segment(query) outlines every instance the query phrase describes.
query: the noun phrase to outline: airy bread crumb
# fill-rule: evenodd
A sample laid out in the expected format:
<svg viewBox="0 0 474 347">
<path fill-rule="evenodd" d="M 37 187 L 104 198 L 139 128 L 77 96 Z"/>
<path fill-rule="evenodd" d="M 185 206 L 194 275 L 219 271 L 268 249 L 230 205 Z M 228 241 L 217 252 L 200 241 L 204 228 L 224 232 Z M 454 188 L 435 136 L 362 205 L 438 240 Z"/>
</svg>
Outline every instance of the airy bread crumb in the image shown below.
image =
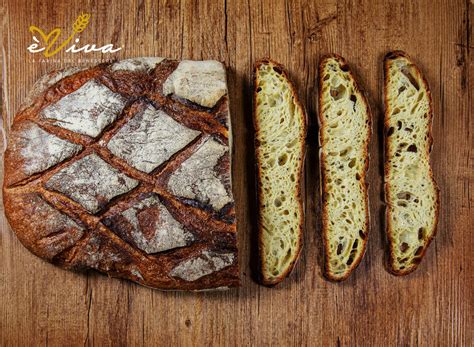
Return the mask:
<svg viewBox="0 0 474 347">
<path fill-rule="evenodd" d="M 257 63 L 255 74 L 255 106 L 254 118 L 256 133 L 256 152 L 258 168 L 259 202 L 259 225 L 260 255 L 262 271 L 262 282 L 267 285 L 272 285 L 281 281 L 292 269 L 301 249 L 302 244 L 303 220 L 303 203 L 301 197 L 301 180 L 304 158 L 304 144 L 306 132 L 306 116 L 297 98 L 294 88 L 288 79 L 283 67 L 276 63 L 265 60 Z"/>
<path fill-rule="evenodd" d="M 320 162 L 322 178 L 323 210 L 323 238 L 325 245 L 325 274 L 327 278 L 337 281 L 344 280 L 356 268 L 364 254 L 369 224 L 368 197 L 365 177 L 368 164 L 368 147 L 371 131 L 370 111 L 364 95 L 360 92 L 347 64 L 343 58 L 332 54 L 321 61 L 319 77 L 320 81 L 319 99 L 320 139 Z"/>
<path fill-rule="evenodd" d="M 385 58 L 385 175 L 385 198 L 387 205 L 386 215 L 387 221 L 387 233 L 390 245 L 390 256 L 389 265 L 391 272 L 397 275 L 403 275 L 414 271 L 423 257 L 428 246 L 435 233 L 438 218 L 439 202 L 439 190 L 434 180 L 429 161 L 432 141 L 431 136 L 432 109 L 431 96 L 428 85 L 420 71 L 405 53 L 397 51 L 388 54 Z"/>
</svg>

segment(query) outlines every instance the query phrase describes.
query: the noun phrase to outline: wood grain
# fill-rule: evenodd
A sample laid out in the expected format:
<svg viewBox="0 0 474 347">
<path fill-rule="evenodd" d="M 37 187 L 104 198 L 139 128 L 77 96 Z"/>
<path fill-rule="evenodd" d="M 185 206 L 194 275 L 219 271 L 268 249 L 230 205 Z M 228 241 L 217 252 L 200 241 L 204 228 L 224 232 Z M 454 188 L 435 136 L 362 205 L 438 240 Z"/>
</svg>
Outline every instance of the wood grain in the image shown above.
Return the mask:
<svg viewBox="0 0 474 347">
<path fill-rule="evenodd" d="M 234 190 L 237 206 L 243 285 L 239 290 L 214 293 L 164 293 L 93 273 L 77 274 L 59 269 L 38 259 L 21 246 L 2 215 L 0 241 L 0 344 L 5 346 L 28 345 L 162 345 L 171 346 L 206 345 L 308 346 L 349 345 L 383 345 L 458 346 L 474 344 L 474 236 L 474 160 L 472 126 L 474 75 L 472 31 L 474 5 L 472 1 L 411 1 L 327 0 L 318 2 L 299 0 L 179 1 L 86 1 L 1 0 L 1 103 L 4 129 L 7 133 L 15 113 L 34 81 L 47 71 L 55 68 L 110 59 L 138 56 L 161 56 L 196 59 L 220 59 L 229 66 L 229 84 L 234 135 Z M 287 66 L 310 116 L 305 186 L 306 198 L 306 230 L 303 254 L 292 276 L 280 286 L 271 289 L 256 285 L 249 264 L 254 252 L 250 243 L 255 231 L 255 201 L 250 92 L 252 63 L 265 55 Z M 381 192 L 382 56 L 391 49 L 403 49 L 414 58 L 426 75 L 432 90 L 435 112 L 433 128 L 435 142 L 432 159 L 435 176 L 440 186 L 442 203 L 438 235 L 418 270 L 405 278 L 394 277 L 384 270 L 384 239 Z M 332 51 L 347 58 L 367 93 L 374 117 L 369 176 L 370 188 L 371 230 L 366 256 L 354 274 L 344 283 L 336 284 L 325 281 L 321 276 L 322 254 L 320 227 L 319 175 L 317 170 L 316 79 L 317 64 L 321 56 Z M 116 54 L 73 54 L 62 52 L 51 58 L 41 58 L 26 51 L 32 39 L 27 27 L 33 24 L 47 30 L 60 26 L 65 36 L 80 11 L 92 13 L 91 24 L 80 36 L 81 43 L 112 44 L 125 47 Z"/>
</svg>

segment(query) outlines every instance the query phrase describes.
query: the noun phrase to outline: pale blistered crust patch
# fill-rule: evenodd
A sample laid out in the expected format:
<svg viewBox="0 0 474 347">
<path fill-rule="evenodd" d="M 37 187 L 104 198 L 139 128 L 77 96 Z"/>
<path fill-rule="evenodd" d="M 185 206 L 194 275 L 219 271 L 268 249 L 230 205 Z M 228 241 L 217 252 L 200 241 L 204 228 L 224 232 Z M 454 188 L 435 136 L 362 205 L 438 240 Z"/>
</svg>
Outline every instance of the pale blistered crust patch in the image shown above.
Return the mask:
<svg viewBox="0 0 474 347">
<path fill-rule="evenodd" d="M 156 110 L 153 106 L 149 105 L 144 111 L 138 114 L 121 128 L 119 132 L 111 139 L 107 146 L 110 151 L 115 155 L 125 160 L 131 165 L 139 170 L 149 173 L 158 166 L 166 161 L 174 154 L 184 147 L 199 135 L 199 131 L 193 130 L 186 127 L 177 122 L 161 110 Z"/>
<path fill-rule="evenodd" d="M 114 197 L 129 191 L 138 185 L 137 181 L 120 172 L 95 154 L 91 154 L 75 162 L 52 176 L 46 183 L 46 188 L 60 192 L 64 194 L 80 204 L 86 209 L 93 213 L 98 211 Z"/>
<path fill-rule="evenodd" d="M 136 71 L 140 71 L 147 72 L 155 68 L 160 62 L 165 59 L 161 57 L 141 57 L 139 58 L 133 58 L 119 61 L 115 63 L 111 66 L 112 71 L 117 71 L 122 70 L 135 72 Z"/>
<path fill-rule="evenodd" d="M 186 281 L 194 281 L 202 277 L 221 270 L 226 267 L 232 265 L 235 257 L 233 253 L 223 253 L 221 254 L 205 250 L 197 257 L 184 261 L 179 264 L 170 272 L 170 276 L 180 278 Z"/>
<path fill-rule="evenodd" d="M 121 236 L 132 241 L 138 247 L 149 254 L 160 252 L 189 245 L 194 239 L 193 234 L 185 230 L 183 226 L 177 221 L 173 217 L 163 204 L 161 203 L 156 194 L 154 194 L 136 203 L 128 209 L 122 212 L 119 218 L 112 217 L 115 221 L 107 224 L 116 232 Z"/>
<path fill-rule="evenodd" d="M 74 144 L 60 138 L 45 131 L 35 124 L 27 121 L 25 128 L 12 132 L 11 142 L 20 153 L 24 161 L 22 168 L 23 172 L 29 176 L 36 173 L 41 172 L 51 167 L 56 164 L 61 162 L 77 153 L 82 149 L 81 145 Z"/>
<path fill-rule="evenodd" d="M 52 120 L 55 125 L 66 129 L 93 137 L 97 137 L 105 127 L 114 121 L 121 112 L 125 104 L 126 100 L 118 94 L 114 93 L 105 86 L 93 80 L 90 80 L 77 90 L 65 96 L 55 103 L 45 108 L 42 112 L 42 117 L 48 119 Z"/>
<path fill-rule="evenodd" d="M 215 61 L 195 61 L 183 60 L 178 66 L 176 70 L 168 77 L 163 86 L 163 93 L 166 95 L 173 94 L 191 101 L 205 107 L 213 107 L 221 97 L 227 93 L 226 78 L 226 74 L 225 69 L 222 63 Z"/>
<path fill-rule="evenodd" d="M 179 169 L 174 172 L 169 179 L 168 186 L 173 194 L 182 197 L 197 200 L 204 204 L 209 204 L 216 210 L 220 210 L 228 203 L 232 201 L 232 198 L 227 191 L 223 183 L 218 176 L 215 168 L 220 158 L 228 152 L 228 148 L 222 145 L 210 137 L 204 142 L 190 158 L 183 162 Z"/>
</svg>

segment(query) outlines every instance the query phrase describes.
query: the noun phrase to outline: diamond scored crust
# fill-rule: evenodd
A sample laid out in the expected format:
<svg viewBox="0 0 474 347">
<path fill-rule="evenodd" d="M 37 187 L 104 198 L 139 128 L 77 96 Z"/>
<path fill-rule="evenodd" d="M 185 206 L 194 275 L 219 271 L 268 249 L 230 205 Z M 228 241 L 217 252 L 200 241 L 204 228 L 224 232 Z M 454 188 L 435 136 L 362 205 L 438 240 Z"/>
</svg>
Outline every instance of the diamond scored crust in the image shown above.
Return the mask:
<svg viewBox="0 0 474 347">
<path fill-rule="evenodd" d="M 24 158 L 23 169 L 27 175 L 29 175 L 41 172 L 79 152 L 83 146 L 71 143 L 47 132 L 34 123 L 27 122 L 25 128 L 21 131 L 16 131 L 13 136 L 17 137 L 20 144 L 22 157 Z"/>
<path fill-rule="evenodd" d="M 198 136 L 200 132 L 186 127 L 177 122 L 161 110 L 156 110 L 153 106 L 149 105 L 145 110 L 136 115 L 115 134 L 107 145 L 108 149 L 115 155 L 125 160 L 132 166 L 144 172 L 148 173 L 164 162 Z"/>
<path fill-rule="evenodd" d="M 228 151 L 227 147 L 222 145 L 210 137 L 199 147 L 195 153 L 182 164 L 180 168 L 171 175 L 168 185 L 169 189 L 175 194 L 179 196 L 191 199 L 195 199 L 205 204 L 209 204 L 216 210 L 220 210 L 228 203 L 232 201 L 231 197 L 228 193 L 223 183 L 216 173 L 214 168 L 218 163 L 219 159 Z"/>
<path fill-rule="evenodd" d="M 51 83 L 43 83 L 44 88 L 65 91 L 66 96 L 38 111 L 39 123 L 52 124 L 58 127 L 42 127 L 28 121 L 19 123 L 12 133 L 5 161 L 21 156 L 23 162 L 22 173 L 11 179 L 6 176 L 7 185 L 33 174 L 46 173 L 40 180 L 47 190 L 59 193 L 53 196 L 40 192 L 10 192 L 8 186 L 4 194 L 7 217 L 14 219 L 13 227 L 24 244 L 37 255 L 67 267 L 86 267 L 113 274 L 118 270 L 121 276 L 156 288 L 177 289 L 198 289 L 230 287 L 238 284 L 235 237 L 224 236 L 235 229 L 235 218 L 225 219 L 230 231 L 211 232 L 202 226 L 194 230 L 197 225 L 217 224 L 206 207 L 188 221 L 187 202 L 174 199 L 178 197 L 195 200 L 218 211 L 233 201 L 230 185 L 230 169 L 220 160 L 229 156 L 228 144 L 196 129 L 191 129 L 171 117 L 161 105 L 142 98 L 136 101 L 128 99 L 119 89 L 127 87 L 111 83 L 110 88 L 102 84 L 100 78 L 86 79 L 78 89 L 66 93 L 71 84 L 65 84 L 61 89 L 52 83 L 61 84 L 62 80 L 51 74 Z M 184 61 L 164 81 L 163 90 L 206 107 L 213 107 L 227 92 L 224 69 L 221 63 L 213 61 L 202 62 Z M 164 58 L 135 58 L 110 65 L 108 71 L 116 72 L 154 74 L 160 64 L 166 65 Z M 129 102 L 142 104 L 131 116 L 116 122 Z M 81 205 L 87 212 L 63 210 L 68 198 Z M 23 213 L 35 214 L 41 204 L 44 216 L 27 220 L 21 217 Z M 144 174 L 135 173 L 122 164 L 116 164 L 112 154 Z M 193 118 L 193 109 L 182 103 L 177 109 Z M 82 141 L 74 133 L 86 135 L 95 139 L 92 145 Z M 101 223 L 91 225 L 88 214 L 99 214 Z M 160 171 L 167 172 L 165 181 L 150 181 L 153 175 L 161 175 Z M 103 140 L 104 129 L 109 126 L 113 128 L 111 138 Z M 106 235 L 113 232 L 131 246 Z M 132 255 L 138 250 L 158 258 Z M 70 248 L 74 258 L 61 257 Z M 173 164 L 173 156 L 179 153 L 181 159 Z M 167 165 L 157 172 L 151 173 L 163 163 Z M 88 70 L 77 70 L 76 75 L 85 74 Z M 159 184 L 157 193 L 153 192 L 153 184 Z M 82 227 L 74 222 L 79 217 Z M 163 197 L 160 188 L 168 191 Z M 222 270 L 227 274 L 222 277 L 218 275 Z M 42 238 L 35 243 L 30 242 L 38 237 Z M 60 75 L 75 77 L 74 73 Z M 74 132 L 63 133 L 60 128 Z M 31 206 L 28 213 L 24 206 Z M 61 223 L 66 229 L 57 228 Z"/>
<path fill-rule="evenodd" d="M 118 94 L 114 93 L 105 86 L 93 80 L 90 80 L 77 90 L 69 94 L 62 98 L 57 102 L 45 108 L 42 113 L 43 118 L 52 120 L 55 125 L 76 132 L 93 137 L 97 137 L 105 127 L 114 121 L 121 112 L 126 102 L 124 98 Z"/>
<path fill-rule="evenodd" d="M 171 214 L 161 202 L 155 193 L 136 202 L 129 208 L 105 221 L 106 225 L 110 226 L 118 235 L 130 240 L 138 247 L 149 254 L 160 252 L 171 249 L 185 246 L 191 243 L 194 239 L 193 234 L 186 230 L 182 224 L 175 220 Z"/>
<path fill-rule="evenodd" d="M 50 178 L 46 183 L 46 188 L 58 191 L 64 194 L 80 204 L 90 212 L 96 213 L 114 197 L 127 192 L 138 185 L 138 181 L 127 176 L 116 169 L 102 159 L 97 154 L 93 153 L 77 161 L 63 169 Z"/>
</svg>

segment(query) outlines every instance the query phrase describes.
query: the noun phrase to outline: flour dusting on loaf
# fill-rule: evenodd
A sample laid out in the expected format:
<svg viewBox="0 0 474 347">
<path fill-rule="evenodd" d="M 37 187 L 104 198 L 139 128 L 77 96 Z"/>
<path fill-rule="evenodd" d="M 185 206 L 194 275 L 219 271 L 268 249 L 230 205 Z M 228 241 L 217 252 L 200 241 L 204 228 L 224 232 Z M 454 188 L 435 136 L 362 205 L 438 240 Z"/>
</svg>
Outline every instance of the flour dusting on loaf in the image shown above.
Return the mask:
<svg viewBox="0 0 474 347">
<path fill-rule="evenodd" d="M 113 197 L 127 192 L 137 186 L 138 182 L 117 170 L 94 153 L 77 161 L 55 174 L 46 182 L 46 188 L 61 192 L 75 201 L 79 203 L 90 212 L 94 213 L 98 211 L 108 203 Z"/>
<path fill-rule="evenodd" d="M 234 260 L 234 253 L 224 253 L 220 254 L 205 250 L 197 257 L 188 260 L 181 263 L 173 269 L 170 273 L 171 276 L 178 277 L 188 281 L 194 281 L 202 277 L 210 274 L 216 271 L 218 271 L 232 264 Z"/>
<path fill-rule="evenodd" d="M 61 162 L 77 153 L 82 149 L 81 145 L 74 144 L 49 133 L 42 129 L 37 125 L 31 122 L 25 122 L 25 126 L 21 129 L 14 131 L 11 136 L 15 138 L 15 142 L 20 150 L 21 155 L 24 160 L 22 168 L 23 172 L 27 175 L 31 175 L 45 170 Z"/>
<path fill-rule="evenodd" d="M 125 105 L 125 100 L 121 95 L 114 93 L 105 86 L 91 79 L 77 90 L 63 97 L 59 101 L 48 106 L 42 112 L 43 117 L 52 121 L 54 125 L 76 132 L 93 137 L 98 136 L 105 127 L 115 120 L 122 110 Z"/>
<path fill-rule="evenodd" d="M 176 220 L 161 202 L 156 194 L 152 194 L 138 201 L 129 208 L 118 214 L 107 218 L 105 224 L 120 236 L 128 240 L 147 253 L 151 254 L 189 245 L 194 239 L 193 234 L 186 230 L 184 226 Z"/>
<path fill-rule="evenodd" d="M 157 63 L 158 64 L 165 59 L 164 58 L 158 57 L 145 57 L 141 58 L 134 58 L 123 60 L 117 62 L 112 65 L 112 71 L 124 70 L 133 72 L 138 71 L 142 71 L 146 72 L 156 67 Z"/>
<path fill-rule="evenodd" d="M 110 141 L 107 146 L 112 153 L 125 160 L 132 166 L 142 171 L 149 173 L 158 166 L 166 161 L 174 154 L 183 148 L 198 136 L 200 132 L 186 127 L 177 122 L 162 110 L 156 110 L 153 106 L 149 105 L 146 109 L 133 117 L 128 123 L 124 125 L 114 137 Z"/>
<path fill-rule="evenodd" d="M 213 107 L 221 97 L 227 93 L 226 78 L 225 70 L 222 63 L 215 61 L 195 61 L 183 60 L 165 82 L 163 86 L 163 94 L 168 95 L 174 93 L 175 95 L 193 102 L 205 107 Z"/>
<path fill-rule="evenodd" d="M 168 185 L 172 192 L 178 196 L 197 200 L 205 204 L 209 204 L 216 210 L 220 210 L 228 203 L 233 200 L 227 191 L 225 186 L 214 169 L 221 157 L 227 153 L 228 149 L 226 146 L 222 145 L 212 138 L 208 138 L 189 159 L 182 163 L 181 167 L 171 175 Z"/>
<path fill-rule="evenodd" d="M 62 267 L 73 270 L 95 269 L 113 277 L 120 277 L 154 288 L 166 290 L 202 290 L 234 287 L 239 285 L 235 210 L 231 187 L 231 135 L 225 66 L 215 61 L 196 62 L 147 57 L 129 59 L 93 67 L 51 72 L 39 81 L 14 120 L 5 156 L 3 194 L 6 217 L 21 242 L 36 255 Z"/>
</svg>

